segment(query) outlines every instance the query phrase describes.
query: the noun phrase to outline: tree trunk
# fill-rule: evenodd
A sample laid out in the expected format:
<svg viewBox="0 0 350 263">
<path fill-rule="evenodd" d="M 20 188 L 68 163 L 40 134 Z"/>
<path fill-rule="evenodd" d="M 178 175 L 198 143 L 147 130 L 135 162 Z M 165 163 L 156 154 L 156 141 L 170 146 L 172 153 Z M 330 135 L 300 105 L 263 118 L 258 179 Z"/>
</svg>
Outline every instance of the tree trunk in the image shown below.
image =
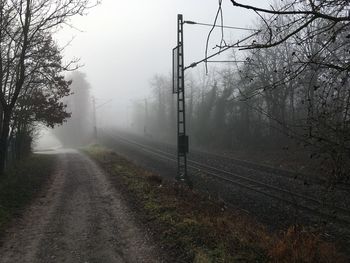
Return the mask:
<svg viewBox="0 0 350 263">
<path fill-rule="evenodd" d="M 8 112 L 4 111 L 3 125 L 2 128 L 0 136 L 0 176 L 4 174 L 6 163 L 7 154 L 8 146 L 8 140 L 10 125 L 10 115 L 12 115 Z"/>
</svg>

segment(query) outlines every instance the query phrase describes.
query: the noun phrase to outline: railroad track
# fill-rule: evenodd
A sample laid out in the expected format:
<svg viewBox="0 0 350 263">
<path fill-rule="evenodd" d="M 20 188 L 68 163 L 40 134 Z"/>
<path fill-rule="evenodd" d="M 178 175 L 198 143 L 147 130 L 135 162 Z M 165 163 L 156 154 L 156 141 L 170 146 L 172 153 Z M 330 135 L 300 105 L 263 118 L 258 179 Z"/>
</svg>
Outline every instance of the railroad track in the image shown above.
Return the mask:
<svg viewBox="0 0 350 263">
<path fill-rule="evenodd" d="M 188 168 L 196 172 L 199 172 L 203 175 L 232 185 L 238 187 L 263 195 L 283 203 L 311 213 L 318 216 L 323 219 L 337 223 L 347 227 L 350 225 L 350 210 L 345 208 L 327 205 L 313 197 L 303 194 L 298 193 L 276 186 L 265 183 L 255 179 L 249 178 L 231 171 L 222 169 L 194 160 L 188 159 Z M 161 159 L 176 163 L 178 158 L 175 154 L 161 150 L 151 146 L 117 135 L 112 136 L 104 134 L 112 140 L 116 140 L 133 146 L 149 154 Z"/>
<path fill-rule="evenodd" d="M 264 174 L 269 176 L 273 175 L 280 178 L 284 179 L 288 178 L 294 181 L 298 181 L 302 184 L 311 185 L 316 185 L 325 186 L 328 182 L 325 178 L 321 178 L 307 174 L 291 171 L 270 166 L 233 158 L 225 155 L 193 149 L 191 151 L 191 157 L 198 159 L 207 159 L 209 155 L 209 157 L 213 159 L 219 159 L 234 166 L 234 168 L 239 168 L 248 171 L 254 172 L 258 171 L 260 174 Z M 170 144 L 151 141 L 151 143 L 156 144 L 155 148 L 163 149 L 164 152 L 172 153 L 177 151 L 175 146 Z M 339 190 L 346 191 L 350 194 L 350 184 L 346 182 L 342 182 L 335 185 L 336 189 Z M 213 162 L 212 166 L 216 167 L 221 165 Z"/>
</svg>

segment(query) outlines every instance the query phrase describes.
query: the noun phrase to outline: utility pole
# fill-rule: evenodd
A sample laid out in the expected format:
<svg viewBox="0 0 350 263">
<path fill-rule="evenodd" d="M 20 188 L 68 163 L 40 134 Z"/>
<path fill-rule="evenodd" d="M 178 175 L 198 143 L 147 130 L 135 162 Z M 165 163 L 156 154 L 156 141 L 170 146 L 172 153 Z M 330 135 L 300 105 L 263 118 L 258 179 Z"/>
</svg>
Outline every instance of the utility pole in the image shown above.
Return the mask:
<svg viewBox="0 0 350 263">
<path fill-rule="evenodd" d="M 148 132 L 147 128 L 148 118 L 148 103 L 147 98 L 144 99 L 145 107 L 145 117 L 144 132 L 144 136 L 147 136 L 147 132 Z"/>
<path fill-rule="evenodd" d="M 245 61 L 211 61 L 210 59 L 219 55 L 232 48 L 239 48 L 241 44 L 260 33 L 262 31 L 245 28 L 225 26 L 219 26 L 222 28 L 227 28 L 241 30 L 255 31 L 254 33 L 235 43 L 221 49 L 215 53 L 205 57 L 205 58 L 193 63 L 186 67 L 184 65 L 184 47 L 183 28 L 184 24 L 197 25 L 195 24 L 213 27 L 220 27 L 216 25 L 212 25 L 190 21 L 184 21 L 182 15 L 178 13 L 177 24 L 177 45 L 173 50 L 173 93 L 177 95 L 177 151 L 178 163 L 177 180 L 179 180 L 187 183 L 190 188 L 193 186 L 191 181 L 188 176 L 187 169 L 187 155 L 189 151 L 189 140 L 186 134 L 186 124 L 185 101 L 185 78 L 184 71 L 193 68 L 202 63 L 214 62 L 218 63 L 223 62 L 231 62 L 240 63 Z M 203 92 L 202 94 L 202 101 L 203 99 Z"/>
<path fill-rule="evenodd" d="M 96 104 L 95 97 L 92 97 L 93 114 L 93 137 L 94 143 L 97 143 L 97 127 L 96 112 Z"/>
<path fill-rule="evenodd" d="M 179 13 L 177 20 L 177 46 L 173 50 L 173 93 L 177 95 L 177 150 L 178 166 L 177 175 L 176 179 L 184 182 L 192 189 L 192 183 L 188 177 L 187 168 L 187 154 L 189 151 L 189 140 L 186 134 L 186 121 L 185 102 L 185 98 L 184 61 L 184 50 L 183 27 L 183 16 Z"/>
</svg>

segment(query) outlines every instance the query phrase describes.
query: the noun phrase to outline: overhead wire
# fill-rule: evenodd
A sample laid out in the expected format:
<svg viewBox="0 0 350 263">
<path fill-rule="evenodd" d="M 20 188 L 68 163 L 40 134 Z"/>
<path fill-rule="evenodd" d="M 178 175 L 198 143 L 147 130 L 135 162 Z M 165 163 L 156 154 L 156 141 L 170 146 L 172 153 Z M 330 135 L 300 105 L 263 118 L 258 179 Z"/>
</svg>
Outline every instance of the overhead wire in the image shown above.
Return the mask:
<svg viewBox="0 0 350 263">
<path fill-rule="evenodd" d="M 217 52 L 209 56 L 207 56 L 203 59 L 200 60 L 196 62 L 191 63 L 190 65 L 184 68 L 184 70 L 195 67 L 199 64 L 205 62 L 214 57 L 228 50 L 229 49 L 233 48 L 237 48 L 241 47 L 239 45 L 245 41 L 251 38 L 259 33 L 261 31 L 257 31 L 259 32 L 254 33 L 247 37 L 243 39 L 238 41 L 234 44 L 233 45 L 229 45 L 221 49 Z"/>
<path fill-rule="evenodd" d="M 222 5 L 222 0 L 219 0 L 219 5 L 214 21 L 213 25 L 207 37 L 205 53 L 205 57 L 207 58 L 208 56 L 208 52 L 210 37 L 216 26 L 216 25 L 219 15 L 221 15 L 221 26 L 223 26 L 223 22 Z M 224 33 L 222 28 L 221 33 L 222 34 L 221 37 L 220 46 L 222 46 L 223 38 L 224 40 Z M 208 66 L 206 62 L 205 64 L 206 74 L 208 73 Z M 221 48 L 220 49 L 221 51 Z"/>
<path fill-rule="evenodd" d="M 219 4 L 213 24 L 198 22 L 187 20 L 183 22 L 185 24 L 205 26 L 210 26 L 211 28 L 208 34 L 206 42 L 205 54 L 205 58 L 197 62 L 191 63 L 190 66 L 184 68 L 184 70 L 195 67 L 200 63 L 204 62 L 205 66 L 206 74 L 208 74 L 208 63 L 242 63 L 245 61 L 226 61 L 228 60 L 220 61 L 210 61 L 209 59 L 221 54 L 223 52 L 227 50 L 235 47 L 239 47 L 239 43 L 240 44 L 252 37 L 261 32 L 261 30 L 252 29 L 243 27 L 228 26 L 224 25 L 224 19 L 222 5 L 222 0 L 218 0 Z M 254 31 L 256 32 L 240 41 L 238 41 L 232 45 L 227 45 L 227 44 L 224 38 L 224 28 L 238 30 Z M 220 45 L 217 45 L 216 48 L 219 48 L 219 51 L 213 54 L 208 56 L 209 43 L 211 35 L 216 27 L 221 27 L 221 36 Z M 217 25 L 218 20 L 220 15 L 221 24 Z"/>
<path fill-rule="evenodd" d="M 230 26 L 222 25 L 224 26 L 218 25 L 217 25 L 205 23 L 198 22 L 186 20 L 187 21 L 184 21 L 185 24 L 196 25 L 208 26 L 213 27 L 217 27 L 229 29 L 239 30 L 254 31 L 258 31 L 257 29 L 253 29 L 241 27 Z"/>
</svg>

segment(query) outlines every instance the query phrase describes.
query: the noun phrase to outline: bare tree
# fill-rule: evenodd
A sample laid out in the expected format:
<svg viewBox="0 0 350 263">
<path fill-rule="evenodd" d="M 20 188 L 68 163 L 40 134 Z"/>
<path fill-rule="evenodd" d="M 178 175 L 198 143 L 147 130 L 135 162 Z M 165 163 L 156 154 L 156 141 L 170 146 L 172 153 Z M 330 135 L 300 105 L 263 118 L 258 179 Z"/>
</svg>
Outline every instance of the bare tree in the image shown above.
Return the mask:
<svg viewBox="0 0 350 263">
<path fill-rule="evenodd" d="M 7 0 L 0 3 L 0 101 L 1 107 L 0 154 L 0 175 L 4 171 L 11 121 L 16 104 L 21 93 L 30 81 L 32 71 L 37 70 L 36 66 L 39 66 L 41 61 L 45 60 L 51 54 L 35 49 L 38 42 L 52 34 L 62 26 L 68 23 L 73 16 L 78 15 L 83 15 L 88 8 L 91 1 L 85 0 L 63 0 L 59 1 L 49 0 Z M 52 68 L 57 68 L 57 64 L 53 63 L 50 65 L 46 65 L 46 73 Z M 60 66 L 62 70 L 66 67 Z M 41 74 L 45 75 L 44 70 Z"/>
<path fill-rule="evenodd" d="M 265 35 L 265 42 L 254 42 L 246 46 L 247 49 L 266 48 L 277 46 L 293 38 L 297 46 L 321 35 L 323 36 L 323 49 L 326 49 L 335 42 L 342 42 L 342 37 L 350 38 L 348 33 L 350 24 L 350 3 L 346 0 L 326 0 L 322 1 L 316 0 L 293 0 L 283 1 L 283 4 L 273 6 L 269 9 L 260 8 L 256 6 L 247 5 L 231 0 L 233 6 L 252 10 L 257 13 L 264 23 L 266 27 L 262 33 Z M 328 68 L 333 68 L 341 71 L 345 70 L 349 70 L 349 60 L 341 60 L 335 53 L 330 51 L 333 55 L 332 60 L 318 61 L 309 60 L 308 63 L 313 63 L 322 64 Z M 279 23 L 281 16 L 283 22 Z M 319 26 L 314 26 L 316 24 Z"/>
<path fill-rule="evenodd" d="M 282 1 L 268 9 L 247 5 L 231 0 L 233 6 L 252 10 L 257 13 L 261 19 L 261 30 L 259 36 L 252 42 L 240 48 L 251 50 L 249 63 L 251 68 L 256 70 L 254 77 L 258 77 L 266 83 L 257 83 L 255 91 L 246 98 L 263 94 L 267 95 L 286 90 L 285 95 L 293 94 L 292 101 L 293 118 L 296 122 L 292 125 L 299 127 L 299 139 L 315 148 L 316 155 L 326 155 L 333 165 L 332 180 L 336 180 L 345 176 L 349 168 L 346 164 L 350 156 L 349 125 L 350 116 L 348 112 L 350 88 L 348 80 L 350 67 L 350 41 L 349 28 L 350 24 L 349 1 L 335 0 L 318 1 L 314 0 L 305 1 L 299 0 Z M 300 118 L 296 121 L 294 112 L 296 103 L 299 103 Z M 278 66 L 272 71 L 267 69 L 276 58 L 277 53 Z M 259 66 L 252 64 L 257 64 L 262 54 L 267 54 Z M 280 124 L 285 125 L 282 115 L 276 119 Z M 268 116 L 274 118 L 274 114 L 269 113 L 269 109 L 267 109 Z M 277 103 L 276 98 L 272 98 L 273 104 Z M 297 91 L 299 102 L 295 101 Z M 286 47 L 285 52 L 282 47 Z"/>
</svg>

